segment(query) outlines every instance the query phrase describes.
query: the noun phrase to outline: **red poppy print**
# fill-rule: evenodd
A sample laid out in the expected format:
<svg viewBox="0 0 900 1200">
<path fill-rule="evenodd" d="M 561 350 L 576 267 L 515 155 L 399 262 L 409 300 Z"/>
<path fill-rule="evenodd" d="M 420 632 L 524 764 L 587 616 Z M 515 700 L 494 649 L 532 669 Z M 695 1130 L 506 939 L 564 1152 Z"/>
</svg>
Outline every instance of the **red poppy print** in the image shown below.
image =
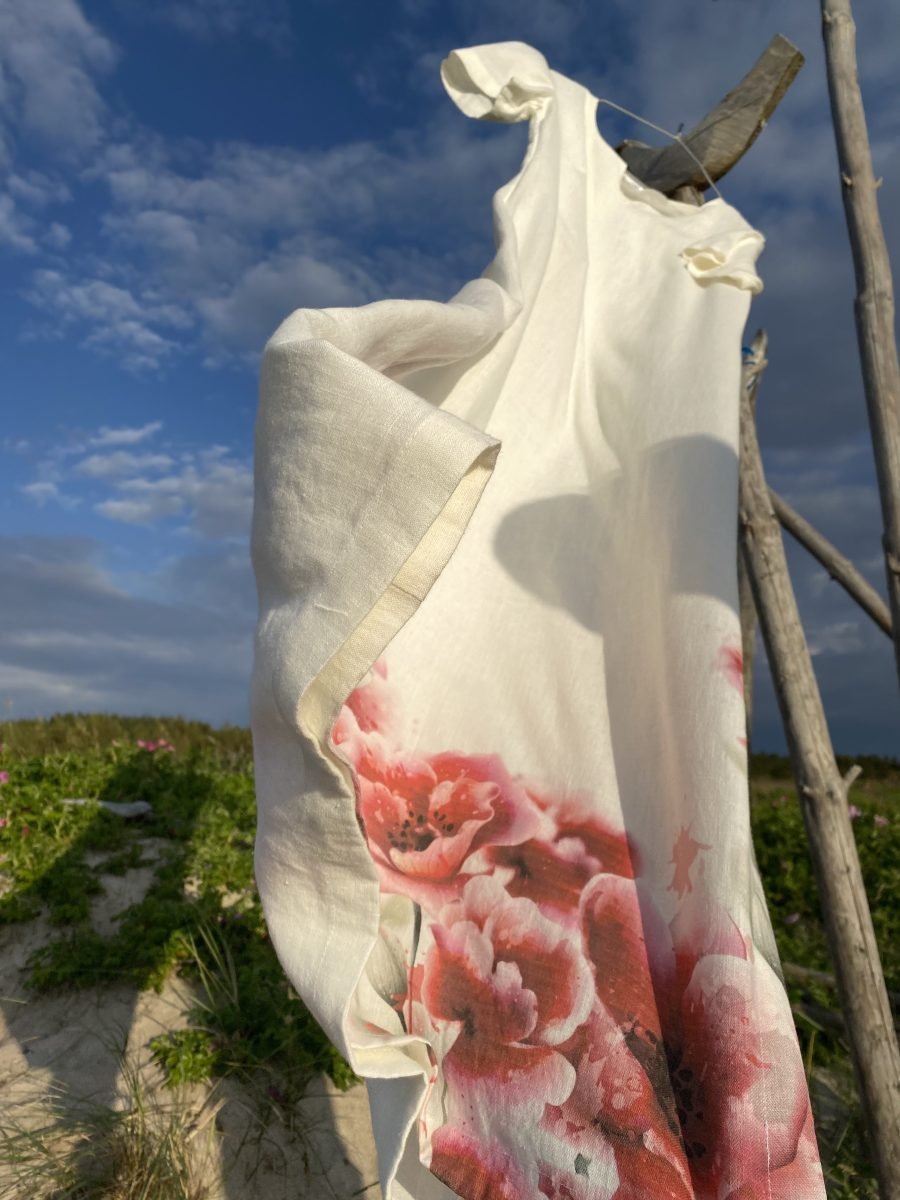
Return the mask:
<svg viewBox="0 0 900 1200">
<path fill-rule="evenodd" d="M 359 777 L 359 812 L 370 847 L 384 866 L 401 875 L 442 883 L 456 877 L 467 857 L 483 844 L 496 840 L 514 844 L 540 828 L 540 818 L 523 788 L 510 777 L 497 755 L 466 756 L 441 753 L 430 758 L 383 761 L 371 767 L 371 775 Z"/>
<path fill-rule="evenodd" d="M 743 910 L 729 911 L 711 885 L 717 846 L 699 839 L 688 822 L 672 834 L 670 882 L 645 874 L 643 855 L 612 808 L 591 794 L 554 791 L 510 771 L 500 755 L 442 749 L 412 753 L 402 745 L 402 725 L 384 661 L 379 661 L 342 708 L 331 733 L 332 746 L 352 769 L 360 825 L 384 892 L 393 894 L 392 936 L 381 938 L 368 982 L 393 1010 L 405 1036 L 425 1045 L 430 1066 L 418 1123 L 421 1162 L 462 1200 L 735 1200 L 825 1200 L 803 1064 L 784 987 L 753 944 Z M 742 695 L 742 663 L 738 644 L 722 648 L 718 666 Z"/>
<path fill-rule="evenodd" d="M 432 1143 L 431 1171 L 455 1193 L 469 1200 L 522 1200 L 530 1194 L 528 1181 L 510 1152 L 497 1142 L 482 1142 L 459 1128 L 445 1126 L 434 1133 Z"/>
<path fill-rule="evenodd" d="M 805 1189 L 795 1193 L 799 1200 L 821 1198 L 821 1170 L 802 1141 L 810 1109 L 804 1070 L 789 1007 L 777 978 L 761 956 L 748 957 L 745 942 L 731 922 L 717 918 L 694 944 L 683 940 L 685 931 L 697 928 L 694 921 L 681 922 L 682 939 L 678 939 L 676 921 L 667 953 L 660 946 L 661 923 L 650 916 L 649 906 L 628 902 L 618 879 L 594 882 L 583 908 L 585 941 L 594 969 L 598 996 L 623 1033 L 628 1046 L 652 1086 L 658 1118 L 649 1129 L 671 1146 L 674 1133 L 689 1166 L 694 1195 L 743 1197 L 770 1169 L 792 1167 L 799 1155 L 805 1165 Z M 601 970 L 612 947 L 643 970 L 622 982 Z M 642 931 L 649 924 L 653 926 L 652 954 Z"/>
<path fill-rule="evenodd" d="M 564 929 L 543 917 L 531 900 L 510 897 L 500 883 L 488 875 L 467 881 L 459 900 L 444 906 L 431 928 L 434 944 L 426 957 L 422 996 L 433 1020 L 458 1025 L 459 1033 L 443 1063 L 457 1077 L 488 1082 L 495 1093 L 513 1105 L 540 1096 L 542 1103 L 570 1092 L 574 1079 L 570 1064 L 555 1049 L 585 1020 L 594 998 L 591 977 L 580 947 Z"/>
</svg>

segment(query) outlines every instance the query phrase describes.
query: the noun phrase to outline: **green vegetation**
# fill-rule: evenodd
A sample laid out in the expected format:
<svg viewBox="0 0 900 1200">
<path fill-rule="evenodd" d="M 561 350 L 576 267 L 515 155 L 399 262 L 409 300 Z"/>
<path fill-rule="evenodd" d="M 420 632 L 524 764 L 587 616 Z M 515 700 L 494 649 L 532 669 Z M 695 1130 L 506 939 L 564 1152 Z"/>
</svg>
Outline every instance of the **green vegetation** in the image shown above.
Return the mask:
<svg viewBox="0 0 900 1200">
<path fill-rule="evenodd" d="M 323 1070 L 343 1089 L 357 1081 L 344 1060 L 331 1046 L 286 979 L 271 946 L 253 880 L 255 803 L 249 735 L 241 742 L 228 730 L 220 747 L 216 730 L 186 722 L 183 740 L 178 721 L 75 716 L 70 723 L 86 735 L 89 749 L 48 751 L 47 744 L 70 747 L 74 738 L 64 718 L 0 726 L 0 770 L 10 777 L 0 787 L 0 923 L 18 922 L 45 912 L 60 932 L 30 959 L 29 986 L 36 992 L 128 982 L 140 989 L 158 988 L 173 969 L 200 983 L 209 1000 L 193 1014 L 196 1030 L 156 1040 L 154 1050 L 173 1081 L 266 1069 L 279 1096 L 289 1103 L 300 1096 L 312 1075 Z M 153 877 L 143 898 L 122 913 L 111 936 L 96 933 L 89 922 L 91 900 L 103 891 L 101 872 L 118 874 L 141 865 L 153 865 Z M 95 802 L 147 800 L 153 814 L 127 822 Z M 103 730 L 114 733 L 116 745 L 98 745 Z M 138 741 L 158 746 L 160 738 L 176 749 L 146 749 Z M 86 798 L 92 803 L 76 806 L 62 803 L 65 798 Z"/>
<path fill-rule="evenodd" d="M 823 1163 L 832 1200 L 877 1200 L 877 1191 L 849 1057 L 849 1045 L 842 1027 L 835 986 L 813 976 L 797 980 L 788 964 L 825 973 L 832 973 L 817 890 L 800 809 L 784 759 L 773 779 L 770 761 L 765 761 L 766 775 L 757 774 L 760 764 L 756 762 L 752 783 L 754 843 L 782 961 L 786 965 L 787 987 L 806 1064 Z M 868 758 L 840 759 L 843 772 L 856 761 L 865 771 L 851 789 L 853 826 L 888 990 L 896 996 L 900 985 L 900 763 Z M 900 1004 L 894 1003 L 895 1018 L 900 1020 Z"/>
<path fill-rule="evenodd" d="M 286 1109 L 300 1096 L 313 1073 L 325 1070 L 342 1089 L 356 1080 L 289 985 L 272 950 L 253 880 L 255 816 L 251 737 L 245 729 L 214 730 L 197 722 L 74 714 L 0 726 L 0 923 L 21 922 L 44 912 L 57 933 L 30 961 L 30 986 L 37 991 L 128 981 L 139 988 L 158 987 L 172 970 L 196 980 L 201 996 L 188 1029 L 155 1038 L 152 1051 L 173 1085 L 234 1073 L 267 1080 L 267 1096 Z M 873 1200 L 877 1195 L 835 990 L 826 979 L 789 970 L 787 983 L 806 1064 L 830 1195 L 836 1200 Z M 784 963 L 824 973 L 831 971 L 803 825 L 786 760 L 759 754 L 753 762 L 752 813 L 756 851 Z M 900 762 L 866 758 L 840 760 L 843 770 L 856 760 L 865 772 L 852 789 L 854 826 L 889 989 L 900 993 Z M 144 898 L 123 913 L 108 937 L 95 932 L 88 920 L 91 900 L 103 892 L 103 877 L 140 867 L 153 874 Z M 126 822 L 96 802 L 149 801 L 153 814 Z M 65 798 L 86 798 L 87 805 L 64 805 Z"/>
</svg>

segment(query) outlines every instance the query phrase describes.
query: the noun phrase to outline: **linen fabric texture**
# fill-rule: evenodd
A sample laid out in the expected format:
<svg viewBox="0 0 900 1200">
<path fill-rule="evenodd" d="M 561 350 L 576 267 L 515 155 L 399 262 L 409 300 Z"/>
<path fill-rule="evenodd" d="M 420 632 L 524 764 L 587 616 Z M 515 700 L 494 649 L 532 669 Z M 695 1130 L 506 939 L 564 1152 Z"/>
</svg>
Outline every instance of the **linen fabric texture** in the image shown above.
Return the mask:
<svg viewBox="0 0 900 1200">
<path fill-rule="evenodd" d="M 270 338 L 263 356 L 257 429 L 252 556 L 260 599 L 251 700 L 258 806 L 256 877 L 273 945 L 293 986 L 368 1087 L 385 1200 L 819 1199 L 825 1196 L 802 1061 L 751 844 L 736 568 L 738 429 L 741 345 L 763 239 L 728 202 L 682 205 L 638 183 L 597 129 L 595 96 L 516 42 L 457 50 L 441 66 L 445 90 L 468 117 L 530 124 L 520 172 L 494 195 L 495 259 L 447 303 L 391 299 L 356 308 L 294 311 Z"/>
</svg>

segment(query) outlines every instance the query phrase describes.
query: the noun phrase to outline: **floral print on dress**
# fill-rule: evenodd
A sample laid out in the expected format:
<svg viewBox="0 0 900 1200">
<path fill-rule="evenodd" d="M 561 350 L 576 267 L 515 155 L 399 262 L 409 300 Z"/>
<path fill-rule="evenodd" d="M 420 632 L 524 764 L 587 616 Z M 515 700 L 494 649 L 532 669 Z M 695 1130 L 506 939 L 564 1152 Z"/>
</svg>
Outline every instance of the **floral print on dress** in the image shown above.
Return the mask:
<svg viewBox="0 0 900 1200">
<path fill-rule="evenodd" d="M 406 1033 L 422 1038 L 434 1065 L 420 1124 L 420 1155 L 433 1174 L 464 1200 L 808 1200 L 822 1200 L 824 1189 L 801 1055 L 785 990 L 750 938 L 716 901 L 705 881 L 705 858 L 715 847 L 683 826 L 672 845 L 674 916 L 664 919 L 634 839 L 597 812 L 588 795 L 550 795 L 510 771 L 499 756 L 445 751 L 421 756 L 404 751 L 383 658 L 347 699 L 331 732 L 332 747 L 352 767 L 358 819 L 385 894 L 408 899 L 413 914 L 406 948 L 393 938 L 402 990 L 386 997 Z M 738 658 L 724 650 L 720 662 L 729 682 L 739 687 Z"/>
</svg>

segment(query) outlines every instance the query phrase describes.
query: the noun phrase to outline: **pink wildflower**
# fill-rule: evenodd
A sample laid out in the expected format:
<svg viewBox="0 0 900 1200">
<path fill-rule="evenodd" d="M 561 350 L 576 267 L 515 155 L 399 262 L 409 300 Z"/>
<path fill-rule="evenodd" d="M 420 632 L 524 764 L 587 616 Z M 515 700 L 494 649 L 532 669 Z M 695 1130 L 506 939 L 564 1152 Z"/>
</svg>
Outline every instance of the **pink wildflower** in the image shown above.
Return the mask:
<svg viewBox="0 0 900 1200">
<path fill-rule="evenodd" d="M 855 820 L 862 816 L 863 814 L 862 810 L 855 805 L 851 804 L 848 810 L 849 816 L 851 820 Z"/>
<path fill-rule="evenodd" d="M 9 771 L 0 771 L 0 784 L 6 784 L 9 780 Z"/>
<path fill-rule="evenodd" d="M 876 814 L 874 817 L 874 823 L 876 827 L 883 828 L 891 824 L 888 818 L 880 814 Z"/>
<path fill-rule="evenodd" d="M 784 919 L 784 923 L 787 925 L 793 925 L 799 922 L 801 918 L 799 913 L 795 912 L 787 915 Z"/>
<path fill-rule="evenodd" d="M 4 817 L 5 818 L 0 818 L 0 828 L 5 828 L 8 824 L 8 819 Z"/>
</svg>

